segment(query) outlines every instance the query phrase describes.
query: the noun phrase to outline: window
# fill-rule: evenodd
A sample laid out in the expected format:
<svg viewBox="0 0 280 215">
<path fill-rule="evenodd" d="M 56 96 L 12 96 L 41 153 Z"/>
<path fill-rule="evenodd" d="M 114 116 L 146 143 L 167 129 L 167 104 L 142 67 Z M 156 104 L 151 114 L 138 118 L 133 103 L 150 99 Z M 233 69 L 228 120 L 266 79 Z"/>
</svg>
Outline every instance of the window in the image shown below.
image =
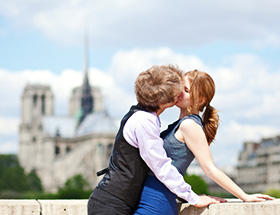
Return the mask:
<svg viewBox="0 0 280 215">
<path fill-rule="evenodd" d="M 55 154 L 58 155 L 59 155 L 60 151 L 60 148 L 57 146 L 55 146 Z"/>
<path fill-rule="evenodd" d="M 35 95 L 37 94 L 33 95 L 33 107 L 36 107 L 37 103 L 37 95 Z"/>
<path fill-rule="evenodd" d="M 45 115 L 45 111 L 46 113 L 45 108 L 45 95 L 42 95 L 41 98 L 42 106 L 41 107 L 42 115 Z"/>
<path fill-rule="evenodd" d="M 67 145 L 66 150 L 67 153 L 71 151 L 71 147 L 69 145 L 68 147 Z"/>
<path fill-rule="evenodd" d="M 107 157 L 110 157 L 112 151 L 113 145 L 111 142 L 109 145 L 108 143 L 107 150 Z"/>
<path fill-rule="evenodd" d="M 101 156 L 103 153 L 103 146 L 100 142 L 98 145 L 98 152 Z"/>
</svg>

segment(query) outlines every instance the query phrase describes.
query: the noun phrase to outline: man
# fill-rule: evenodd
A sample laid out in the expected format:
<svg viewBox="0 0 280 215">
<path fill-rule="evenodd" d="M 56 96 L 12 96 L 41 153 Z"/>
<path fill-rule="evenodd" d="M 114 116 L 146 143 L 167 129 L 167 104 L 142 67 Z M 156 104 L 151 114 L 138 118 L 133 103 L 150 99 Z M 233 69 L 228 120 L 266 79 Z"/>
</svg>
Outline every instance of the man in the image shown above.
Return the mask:
<svg viewBox="0 0 280 215">
<path fill-rule="evenodd" d="M 192 191 L 190 185 L 185 182 L 182 176 L 171 163 L 171 159 L 167 157 L 163 145 L 163 141 L 160 137 L 160 123 L 159 116 L 166 108 L 171 107 L 175 104 L 183 89 L 183 76 L 181 71 L 173 66 L 170 65 L 166 66 L 155 66 L 139 74 L 135 82 L 135 92 L 138 103 L 136 106 L 132 106 L 128 113 L 123 118 L 119 130 L 116 137 L 113 150 L 108 168 L 101 172 L 106 173 L 90 196 L 88 203 L 88 215 L 132 214 L 136 208 L 143 185 L 144 180 L 149 169 L 153 171 L 156 177 L 167 187 L 179 197 L 185 199 L 191 204 L 200 207 L 206 206 L 211 203 L 215 203 L 218 201 L 206 196 L 199 196 Z"/>
</svg>

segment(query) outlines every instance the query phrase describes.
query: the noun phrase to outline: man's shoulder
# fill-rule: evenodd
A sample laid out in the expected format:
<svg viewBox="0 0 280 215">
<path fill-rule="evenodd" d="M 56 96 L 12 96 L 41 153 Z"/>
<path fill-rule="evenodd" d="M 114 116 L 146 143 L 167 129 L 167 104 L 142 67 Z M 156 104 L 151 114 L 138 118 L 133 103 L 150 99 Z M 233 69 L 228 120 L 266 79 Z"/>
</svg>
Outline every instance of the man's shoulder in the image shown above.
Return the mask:
<svg viewBox="0 0 280 215">
<path fill-rule="evenodd" d="M 150 112 L 139 110 L 140 111 L 136 111 L 131 117 L 139 119 L 144 119 L 142 118 L 151 119 L 156 119 L 157 117 L 155 113 L 151 112 Z"/>
<path fill-rule="evenodd" d="M 158 118 L 156 114 L 152 112 L 142 111 L 140 110 L 136 112 L 128 119 L 129 124 L 130 123 L 135 124 L 136 127 L 136 124 L 145 124 L 146 122 L 158 124 Z"/>
</svg>

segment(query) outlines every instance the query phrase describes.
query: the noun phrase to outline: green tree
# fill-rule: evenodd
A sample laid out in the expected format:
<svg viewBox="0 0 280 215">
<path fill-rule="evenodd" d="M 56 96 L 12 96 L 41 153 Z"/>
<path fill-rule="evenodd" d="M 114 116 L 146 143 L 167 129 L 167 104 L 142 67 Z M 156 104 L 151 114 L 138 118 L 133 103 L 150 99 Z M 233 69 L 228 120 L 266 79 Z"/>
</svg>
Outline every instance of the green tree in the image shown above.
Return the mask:
<svg viewBox="0 0 280 215">
<path fill-rule="evenodd" d="M 184 179 L 187 183 L 191 185 L 192 189 L 196 194 L 201 195 L 199 194 L 204 194 L 208 195 L 209 194 L 208 190 L 208 186 L 206 182 L 199 176 L 195 175 L 188 175 L 186 172 L 184 175 Z"/>
<path fill-rule="evenodd" d="M 27 177 L 24 172 L 24 169 L 20 166 L 16 155 L 0 155 L 0 189 L 1 191 L 5 190 L 20 191 L 26 191 L 30 189 L 30 188 Z"/>
<path fill-rule="evenodd" d="M 87 190 L 89 183 L 82 177 L 83 176 L 79 174 L 77 175 L 76 175 L 66 181 L 64 187 L 60 189 L 59 188 L 58 194 L 59 198 L 64 199 L 83 199 L 88 198 L 91 192 L 90 190 Z"/>
<path fill-rule="evenodd" d="M 13 154 L 8 155 L 0 154 L 0 175 L 1 177 L 3 175 L 3 171 L 8 168 L 13 168 L 11 167 L 19 166 L 18 162 L 17 157 L 16 155 L 11 155 Z"/>
<path fill-rule="evenodd" d="M 41 191 L 41 192 L 43 191 L 43 187 L 41 181 L 41 180 L 36 173 L 35 169 L 34 171 L 33 169 L 27 176 L 28 181 L 30 189 L 30 190 L 35 191 Z"/>
</svg>

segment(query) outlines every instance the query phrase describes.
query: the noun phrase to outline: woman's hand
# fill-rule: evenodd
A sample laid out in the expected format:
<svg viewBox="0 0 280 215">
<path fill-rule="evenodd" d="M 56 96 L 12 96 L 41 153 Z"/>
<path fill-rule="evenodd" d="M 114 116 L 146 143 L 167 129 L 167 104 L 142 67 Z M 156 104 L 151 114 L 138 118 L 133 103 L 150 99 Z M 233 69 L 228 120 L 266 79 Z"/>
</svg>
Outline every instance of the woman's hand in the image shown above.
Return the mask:
<svg viewBox="0 0 280 215">
<path fill-rule="evenodd" d="M 267 200 L 274 200 L 275 198 L 268 195 L 262 194 L 250 194 L 252 195 L 248 195 L 245 197 L 246 198 L 242 200 L 245 202 L 263 202 Z"/>
<path fill-rule="evenodd" d="M 208 205 L 212 204 L 216 204 L 222 202 L 226 202 L 226 200 L 218 197 L 211 196 L 207 196 L 203 194 L 204 195 L 200 195 L 200 197 L 199 202 L 195 205 L 194 206 L 199 208 L 208 206 Z"/>
</svg>

